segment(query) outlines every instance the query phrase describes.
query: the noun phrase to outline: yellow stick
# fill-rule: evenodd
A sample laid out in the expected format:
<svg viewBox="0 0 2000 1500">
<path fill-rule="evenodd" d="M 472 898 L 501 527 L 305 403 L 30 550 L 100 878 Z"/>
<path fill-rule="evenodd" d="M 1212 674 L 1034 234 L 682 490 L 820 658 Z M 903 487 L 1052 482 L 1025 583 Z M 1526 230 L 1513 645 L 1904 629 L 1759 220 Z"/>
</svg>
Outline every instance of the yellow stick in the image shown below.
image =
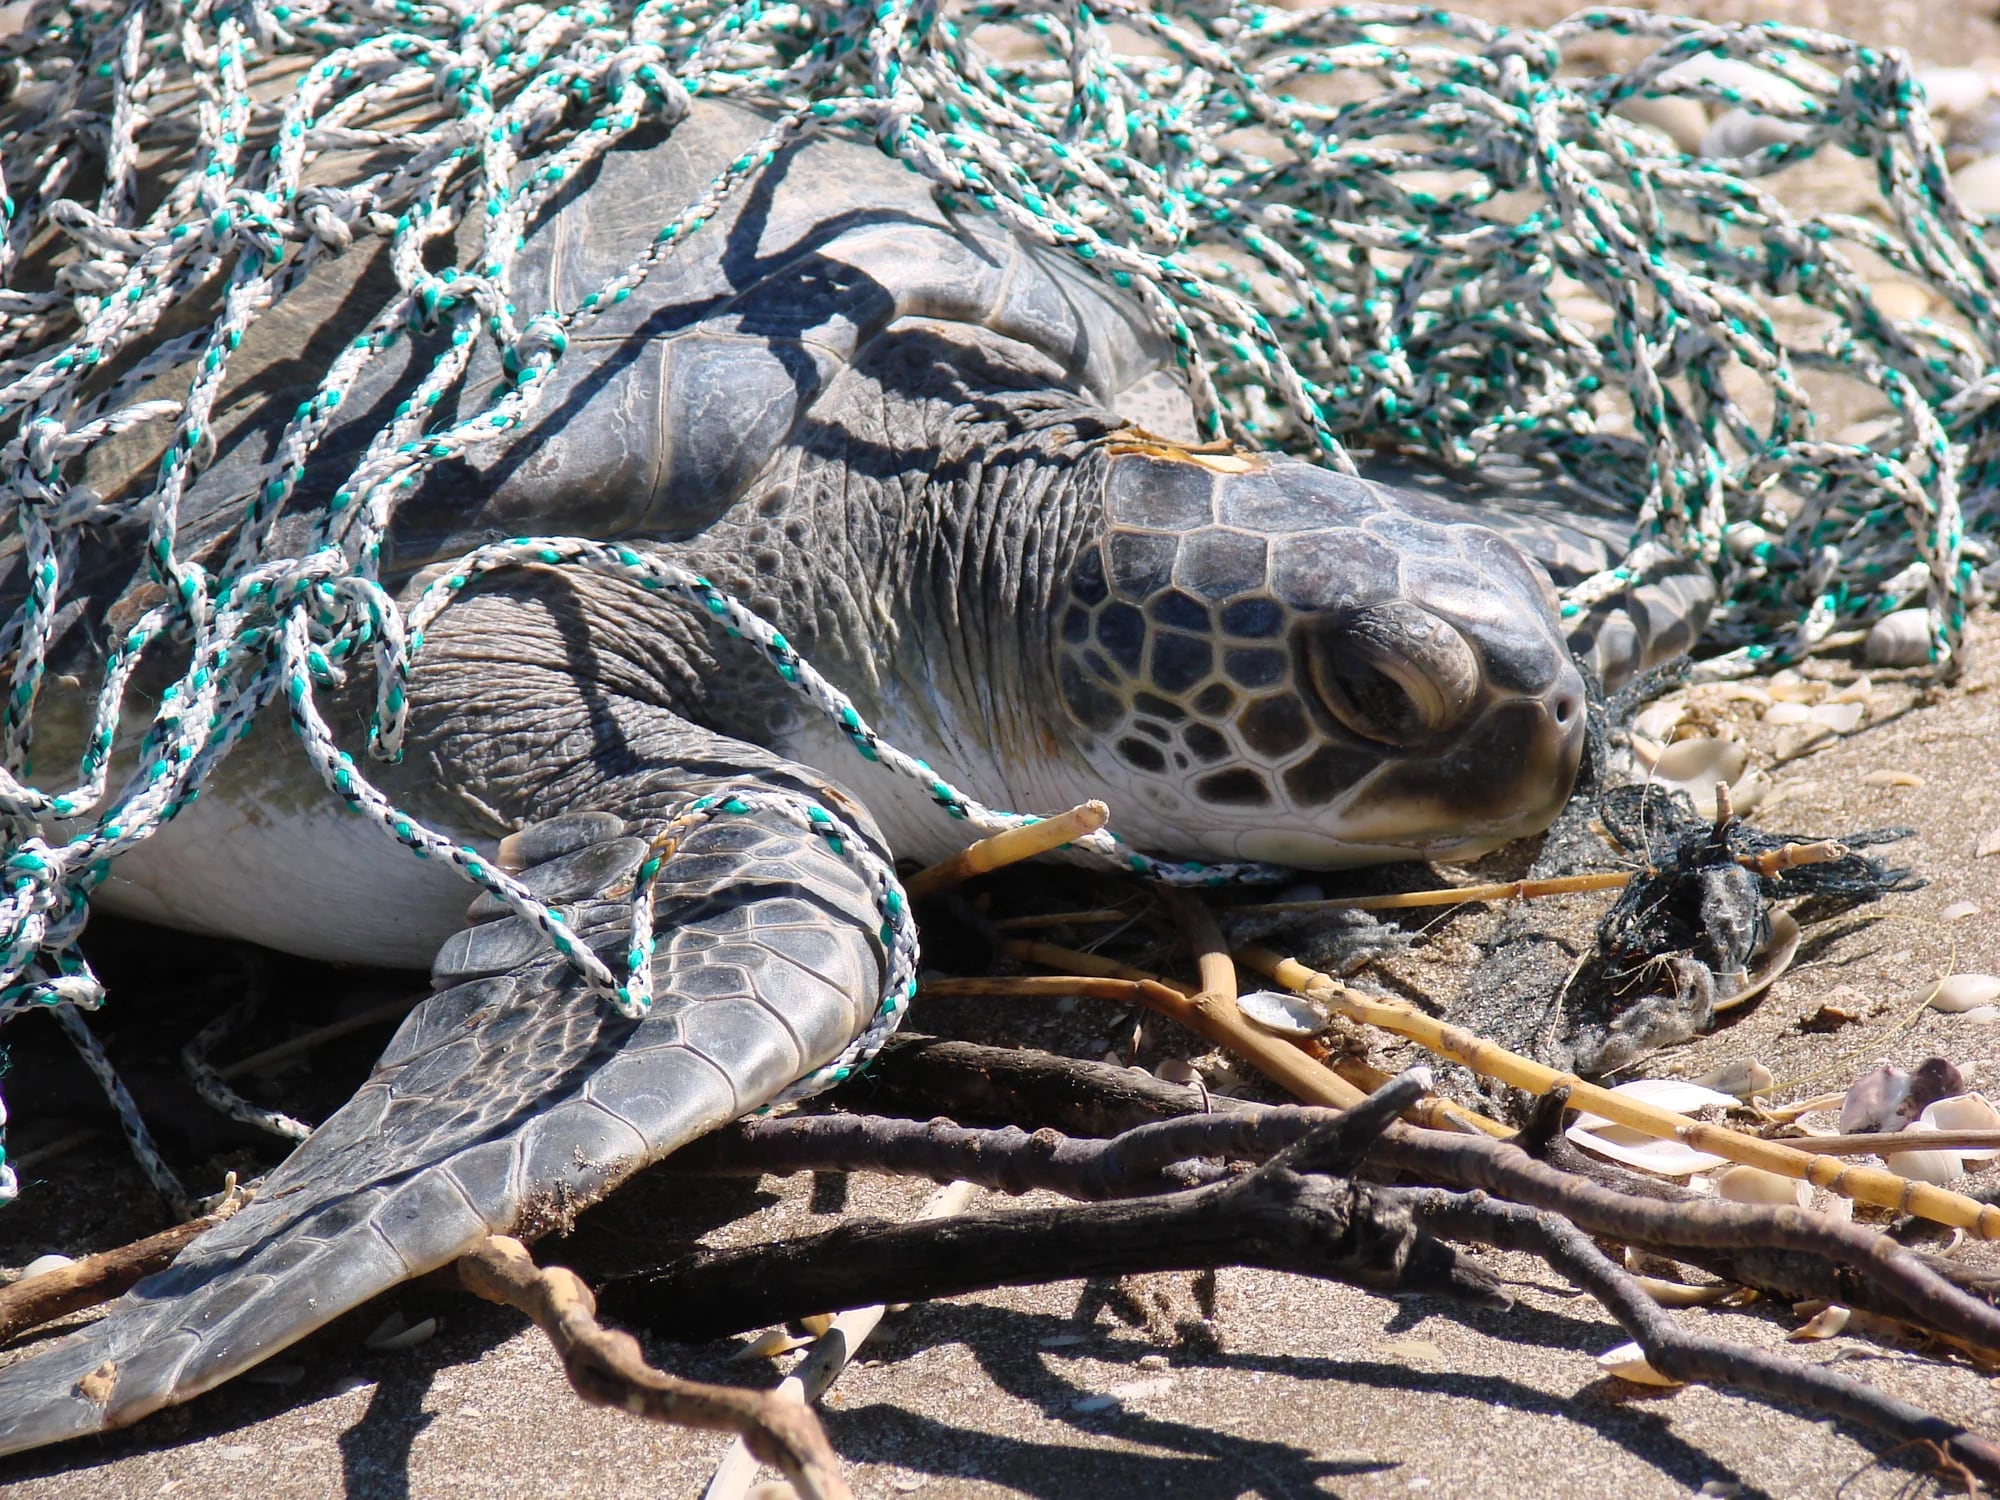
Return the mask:
<svg viewBox="0 0 2000 1500">
<path fill-rule="evenodd" d="M 1920 1216 L 1986 1239 L 2000 1238 L 2000 1210 L 1928 1184 L 1907 1180 L 1885 1170 L 1849 1164 L 1832 1155 L 1818 1155 L 1720 1126 L 1704 1124 L 1558 1072 L 1465 1031 L 1437 1021 L 1404 1004 L 1362 994 L 1302 964 L 1260 947 L 1240 950 L 1237 960 L 1286 986 L 1326 1003 L 1351 1020 L 1380 1027 L 1481 1073 L 1537 1095 L 1567 1086 L 1573 1105 L 1656 1138 L 1680 1140 L 1691 1147 L 1729 1160 L 1808 1182 L 1863 1203 Z"/>
<path fill-rule="evenodd" d="M 1630 883 L 1634 872 L 1612 871 L 1536 880 L 1527 880 L 1369 896 L 1290 902 L 1252 904 L 1231 908 L 1236 913 L 1276 914 L 1339 910 L 1381 911 L 1509 900 L 1619 889 Z M 1847 849 L 1836 842 L 1824 841 L 1812 844 L 1788 844 L 1761 855 L 1741 857 L 1737 862 L 1761 875 L 1771 876 L 1786 870 L 1846 857 Z"/>
<path fill-rule="evenodd" d="M 906 893 L 916 900 L 981 874 L 1045 853 L 1102 828 L 1109 818 L 1107 805 L 1100 801 L 1090 801 L 1039 822 L 1001 832 L 981 840 L 945 860 L 922 871 L 905 883 Z"/>
</svg>

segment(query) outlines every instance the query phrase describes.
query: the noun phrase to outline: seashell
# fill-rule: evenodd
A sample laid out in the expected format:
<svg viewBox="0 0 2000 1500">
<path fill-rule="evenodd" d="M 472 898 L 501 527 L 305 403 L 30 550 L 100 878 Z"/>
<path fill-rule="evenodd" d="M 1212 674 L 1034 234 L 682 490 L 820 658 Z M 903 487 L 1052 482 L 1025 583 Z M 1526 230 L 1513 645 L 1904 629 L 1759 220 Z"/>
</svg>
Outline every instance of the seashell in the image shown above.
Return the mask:
<svg viewBox="0 0 2000 1500">
<path fill-rule="evenodd" d="M 1896 1132 L 1902 1129 L 1932 1102 L 1966 1092 L 1963 1075 L 1946 1059 L 1932 1057 L 1910 1072 L 1885 1064 L 1858 1078 L 1843 1098 L 1839 1122 L 1840 1133 Z"/>
<path fill-rule="evenodd" d="M 1984 858 L 2000 853 L 2000 827 L 1989 830 L 1980 837 L 1974 851 L 1976 858 Z"/>
<path fill-rule="evenodd" d="M 1864 641 L 1863 657 L 1868 665 L 1879 667 L 1908 667 L 1926 665 L 1931 659 L 1931 635 L 1928 611 L 1920 607 L 1893 611 L 1874 623 Z M 2000 192 L 2000 172 L 1996 172 L 1995 190 Z"/>
<path fill-rule="evenodd" d="M 1733 809 L 1740 816 L 1746 815 L 1762 804 L 1775 788 L 1775 783 L 1760 770 L 1753 769 L 1729 787 Z"/>
<path fill-rule="evenodd" d="M 1923 778 L 1911 772 L 1896 770 L 1879 770 L 1866 774 L 1862 779 L 1864 785 L 1875 787 L 1917 788 L 1924 784 Z"/>
<path fill-rule="evenodd" d="M 1768 1091 L 1774 1086 L 1775 1080 L 1771 1070 L 1759 1062 L 1748 1060 L 1737 1060 L 1709 1072 L 1692 1081 L 1698 1086 L 1712 1089 L 1739 1099 L 1747 1099 Z"/>
<path fill-rule="evenodd" d="M 1807 1183 L 1746 1165 L 1736 1165 L 1720 1173 L 1715 1181 L 1718 1194 L 1727 1201 L 1750 1204 L 1808 1206 L 1811 1200 L 1811 1186 Z"/>
<path fill-rule="evenodd" d="M 1748 749 L 1741 741 L 1707 736 L 1682 739 L 1650 754 L 1635 740 L 1633 748 L 1654 782 L 1685 792 L 1701 814 L 1712 817 L 1715 810 L 1715 785 L 1719 782 L 1732 785 L 1743 777 L 1748 765 Z"/>
<path fill-rule="evenodd" d="M 2000 1021 L 2000 1006 L 1984 1005 L 1959 1013 L 1959 1022 L 1979 1025 L 1993 1024 Z"/>
<path fill-rule="evenodd" d="M 1994 80 L 1990 74 L 1978 67 L 1933 67 L 1919 71 L 1915 79 L 1933 115 L 1971 116 L 1993 96 Z"/>
<path fill-rule="evenodd" d="M 1796 921 L 1789 913 L 1774 910 L 1769 917 L 1769 935 L 1753 956 L 1742 986 L 1732 994 L 1717 999 L 1714 1008 L 1718 1013 L 1735 1008 L 1758 996 L 1789 969 L 1801 943 L 1801 931 Z"/>
<path fill-rule="evenodd" d="M 1684 705 L 1671 703 L 1655 703 L 1649 705 L 1635 716 L 1632 727 L 1636 732 L 1662 744 L 1666 743 L 1684 715 Z"/>
<path fill-rule="evenodd" d="M 1797 1342 L 1818 1341 L 1836 1336 L 1844 1330 L 1851 1315 L 1849 1309 L 1839 1304 L 1827 1304 L 1799 1328 L 1787 1335 L 1788 1341 Z"/>
<path fill-rule="evenodd" d="M 25 1266 L 15 1284 L 61 1269 L 75 1263 L 74 1258 L 60 1253 L 51 1252 L 33 1259 Z"/>
<path fill-rule="evenodd" d="M 1325 1031 L 1330 1023 L 1326 1013 L 1303 996 L 1267 990 L 1257 990 L 1238 996 L 1238 1007 L 1246 1018 L 1261 1029 L 1276 1035 L 1288 1037 L 1309 1037 Z"/>
<path fill-rule="evenodd" d="M 781 1328 L 766 1329 L 729 1357 L 734 1361 L 748 1361 L 760 1359 L 771 1359 L 805 1346 L 813 1342 L 811 1338 L 796 1336 Z"/>
<path fill-rule="evenodd" d="M 1582 1113 L 1566 1132 L 1567 1138 L 1580 1147 L 1633 1168 L 1669 1177 L 1685 1177 L 1725 1164 L 1725 1158 L 1695 1149 L 1678 1140 L 1656 1138 L 1590 1113 Z M 1737 1103 L 1734 1097 L 1700 1085 L 1679 1080 L 1638 1080 L 1617 1086 L 1612 1092 L 1679 1113 L 1716 1106 L 1727 1107 Z"/>
<path fill-rule="evenodd" d="M 1785 669 L 1769 678 L 1768 689 L 1774 699 L 1808 704 L 1819 701 L 1825 694 L 1824 684 L 1805 678 L 1793 669 Z"/>
<path fill-rule="evenodd" d="M 1762 715 L 1763 722 L 1776 726 L 1781 726 L 1809 722 L 1813 716 L 1811 708 L 1802 702 L 1780 700 L 1773 703 Z"/>
<path fill-rule="evenodd" d="M 1927 290 L 1910 282 L 1898 280 L 1885 280 L 1871 285 L 1868 292 L 1882 315 L 1894 321 L 1902 322 L 1911 321 L 1927 315 L 1932 308 L 1932 298 Z"/>
<path fill-rule="evenodd" d="M 1683 1384 L 1661 1374 L 1649 1364 L 1639 1344 L 1634 1342 L 1619 1346 L 1597 1357 L 1597 1362 L 1605 1372 L 1619 1379 L 1634 1383 L 1669 1388 Z"/>
<path fill-rule="evenodd" d="M 1960 1013 L 1989 1004 L 2000 998 L 2000 978 L 1979 974 L 1954 974 L 1940 981 L 1928 991 L 1926 1002 L 1931 1009 L 1950 1014 Z"/>
<path fill-rule="evenodd" d="M 1906 1179 L 1940 1185 L 1952 1181 L 1965 1172 L 1958 1152 L 1948 1151 L 1905 1150 L 1898 1152 L 1884 1152 L 1884 1161 L 1890 1171 Z M 1935 1132 L 1935 1127 L 1913 1124 L 1896 1134 L 1899 1139 Z"/>
<path fill-rule="evenodd" d="M 1941 1131 L 2000 1130 L 2000 1112 L 1983 1094 L 1972 1092 L 1935 1100 L 1924 1108 L 1917 1123 Z M 1952 1152 L 1966 1168 L 1975 1170 L 1987 1165 L 2000 1156 L 2000 1147 L 1993 1150 Z"/>
<path fill-rule="evenodd" d="M 1978 903 L 1968 900 L 1962 900 L 1950 904 L 1940 911 L 1939 920 L 1947 922 L 1954 922 L 1978 914 L 1981 910 Z"/>
<path fill-rule="evenodd" d="M 1861 702 L 1830 700 L 1811 707 L 1808 712 L 1812 720 L 1842 734 L 1850 733 L 1859 726 L 1866 713 L 1865 705 Z"/>
<path fill-rule="evenodd" d="M 1867 675 L 1863 674 L 1831 695 L 1827 701 L 1831 703 L 1856 703 L 1867 704 L 1872 700 L 1873 694 L 1872 682 Z"/>
<path fill-rule="evenodd" d="M 1708 112 L 1700 101 L 1684 96 L 1643 97 L 1635 95 L 1622 100 L 1614 112 L 1618 116 L 1648 127 L 1667 137 L 1674 147 L 1685 154 L 1697 154 L 1709 124 Z"/>
<path fill-rule="evenodd" d="M 1961 207 L 1968 213 L 1981 215 L 2000 212 L 2000 157 L 1989 156 L 1970 163 L 1952 174 L 1951 185 Z"/>
<path fill-rule="evenodd" d="M 1851 1222 L 1854 1216 L 1855 1206 L 1853 1200 L 1835 1193 L 1819 1212 L 1838 1222 Z"/>
<path fill-rule="evenodd" d="M 1182 1058 L 1169 1058 L 1158 1064 L 1154 1071 L 1155 1076 L 1163 1081 L 1183 1086 L 1192 1086 L 1200 1076 L 1192 1063 Z"/>
<path fill-rule="evenodd" d="M 1778 119 L 1737 107 L 1720 116 L 1703 135 L 1698 154 L 1711 159 L 1741 158 L 1769 146 L 1794 143 L 1810 135 L 1811 127 L 1801 122 Z"/>
<path fill-rule="evenodd" d="M 399 1351 L 414 1348 L 426 1342 L 438 1332 L 439 1324 L 435 1317 L 426 1318 L 411 1325 L 400 1312 L 393 1312 L 378 1323 L 364 1341 L 367 1348 L 379 1351 Z"/>
</svg>

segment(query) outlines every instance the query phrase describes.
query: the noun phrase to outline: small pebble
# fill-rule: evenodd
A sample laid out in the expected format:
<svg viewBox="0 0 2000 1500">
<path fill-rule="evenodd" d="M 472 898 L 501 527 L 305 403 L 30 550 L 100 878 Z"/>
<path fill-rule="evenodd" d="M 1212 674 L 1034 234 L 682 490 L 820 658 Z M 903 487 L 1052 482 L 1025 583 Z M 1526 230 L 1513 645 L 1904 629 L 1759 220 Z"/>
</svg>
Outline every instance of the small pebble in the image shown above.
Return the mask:
<svg viewBox="0 0 2000 1500">
<path fill-rule="evenodd" d="M 72 1257 L 58 1253 L 48 1253 L 33 1259 L 22 1271 L 18 1281 L 23 1281 L 57 1270 L 75 1263 Z"/>
<path fill-rule="evenodd" d="M 1162 1354 L 1147 1354 L 1139 1358 L 1136 1363 L 1138 1369 L 1149 1371 L 1162 1371 L 1168 1369 L 1170 1364 L 1168 1357 Z"/>
<path fill-rule="evenodd" d="M 1071 1409 L 1080 1414 L 1090 1414 L 1103 1412 L 1115 1408 L 1119 1403 L 1117 1397 L 1103 1394 L 1082 1397 L 1072 1402 Z"/>
</svg>

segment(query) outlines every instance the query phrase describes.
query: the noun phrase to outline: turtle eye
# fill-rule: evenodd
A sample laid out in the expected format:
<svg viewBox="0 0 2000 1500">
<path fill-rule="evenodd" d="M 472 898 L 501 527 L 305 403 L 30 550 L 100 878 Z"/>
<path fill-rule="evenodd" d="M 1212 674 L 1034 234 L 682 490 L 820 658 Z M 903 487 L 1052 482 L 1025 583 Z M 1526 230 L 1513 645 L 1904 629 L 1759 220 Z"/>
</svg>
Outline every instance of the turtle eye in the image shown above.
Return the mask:
<svg viewBox="0 0 2000 1500">
<path fill-rule="evenodd" d="M 1461 633 L 1416 605 L 1397 602 L 1350 612 L 1310 636 L 1306 649 L 1310 678 L 1325 708 L 1346 728 L 1365 739 L 1396 746 L 1413 746 L 1448 732 L 1465 720 L 1480 688 L 1479 663 Z"/>
</svg>

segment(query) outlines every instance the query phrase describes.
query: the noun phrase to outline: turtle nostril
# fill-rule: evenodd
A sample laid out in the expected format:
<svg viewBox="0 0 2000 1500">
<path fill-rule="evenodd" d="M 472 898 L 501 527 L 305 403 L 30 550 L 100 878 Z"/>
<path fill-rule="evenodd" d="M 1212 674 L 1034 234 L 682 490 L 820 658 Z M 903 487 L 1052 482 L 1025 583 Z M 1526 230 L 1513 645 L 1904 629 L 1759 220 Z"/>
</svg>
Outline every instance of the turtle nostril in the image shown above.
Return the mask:
<svg viewBox="0 0 2000 1500">
<path fill-rule="evenodd" d="M 1556 724 L 1560 727 L 1567 728 L 1574 720 L 1579 710 L 1579 701 L 1575 694 L 1565 692 L 1554 700 L 1552 708 Z"/>
</svg>

